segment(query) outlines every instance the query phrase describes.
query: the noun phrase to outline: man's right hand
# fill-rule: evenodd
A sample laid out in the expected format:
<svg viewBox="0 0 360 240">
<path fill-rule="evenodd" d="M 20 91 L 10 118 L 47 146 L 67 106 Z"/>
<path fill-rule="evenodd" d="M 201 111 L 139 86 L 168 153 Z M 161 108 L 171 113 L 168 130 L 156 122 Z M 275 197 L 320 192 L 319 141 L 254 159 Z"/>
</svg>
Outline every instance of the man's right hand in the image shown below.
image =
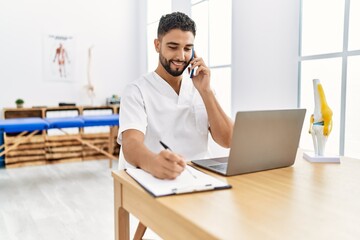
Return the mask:
<svg viewBox="0 0 360 240">
<path fill-rule="evenodd" d="M 186 163 L 183 157 L 175 153 L 168 150 L 164 150 L 159 153 L 160 154 L 155 155 L 155 157 L 148 166 L 149 166 L 149 172 L 154 176 L 161 179 L 174 179 L 178 176 L 184 171 L 186 164 Z"/>
<path fill-rule="evenodd" d="M 149 150 L 144 144 L 144 133 L 134 129 L 130 129 L 123 132 L 122 147 L 123 152 L 126 159 L 129 163 L 146 171 L 153 175 L 155 177 L 162 179 L 174 179 L 181 174 L 181 172 L 185 170 L 186 163 L 183 157 L 169 150 L 163 150 L 157 154 Z"/>
</svg>

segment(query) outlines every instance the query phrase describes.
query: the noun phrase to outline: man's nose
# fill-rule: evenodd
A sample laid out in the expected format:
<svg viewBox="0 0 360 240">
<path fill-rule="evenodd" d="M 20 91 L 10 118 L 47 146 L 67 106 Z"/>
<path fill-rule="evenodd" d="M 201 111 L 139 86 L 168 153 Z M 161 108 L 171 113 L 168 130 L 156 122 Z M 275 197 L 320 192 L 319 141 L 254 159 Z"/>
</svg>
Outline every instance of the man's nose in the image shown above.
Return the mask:
<svg viewBox="0 0 360 240">
<path fill-rule="evenodd" d="M 185 61 L 185 55 L 186 57 L 185 52 L 183 49 L 181 49 L 177 51 L 176 56 L 176 60 L 183 61 Z"/>
</svg>

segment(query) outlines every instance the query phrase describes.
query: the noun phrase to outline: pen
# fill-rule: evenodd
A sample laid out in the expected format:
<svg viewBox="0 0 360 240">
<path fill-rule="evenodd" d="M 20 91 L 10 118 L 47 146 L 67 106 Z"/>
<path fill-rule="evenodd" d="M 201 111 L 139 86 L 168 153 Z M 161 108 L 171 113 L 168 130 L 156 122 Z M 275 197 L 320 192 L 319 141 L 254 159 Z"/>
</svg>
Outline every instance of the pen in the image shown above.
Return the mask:
<svg viewBox="0 0 360 240">
<path fill-rule="evenodd" d="M 160 144 L 165 148 L 163 149 L 167 149 L 171 151 L 173 151 L 169 148 L 171 147 L 169 147 L 164 143 L 160 140 L 160 142 L 159 140 Z M 198 178 L 188 169 L 185 165 L 185 168 L 194 178 Z"/>
</svg>

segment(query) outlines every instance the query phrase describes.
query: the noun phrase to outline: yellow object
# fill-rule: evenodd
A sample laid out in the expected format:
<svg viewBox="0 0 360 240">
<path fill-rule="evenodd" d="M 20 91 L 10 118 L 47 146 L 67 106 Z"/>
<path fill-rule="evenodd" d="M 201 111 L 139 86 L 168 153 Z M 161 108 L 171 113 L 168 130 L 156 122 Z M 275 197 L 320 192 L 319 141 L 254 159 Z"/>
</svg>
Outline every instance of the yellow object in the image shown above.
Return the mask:
<svg viewBox="0 0 360 240">
<path fill-rule="evenodd" d="M 311 135 L 312 129 L 312 128 L 314 121 L 314 115 L 313 113 L 310 117 L 310 124 L 309 131 L 308 131 Z"/>
<path fill-rule="evenodd" d="M 321 84 L 318 84 L 317 86 L 320 99 L 321 107 L 321 113 L 324 123 L 324 127 L 323 132 L 324 136 L 328 136 L 331 132 L 332 128 L 332 117 L 333 113 L 329 106 L 328 106 L 324 92 L 323 88 Z"/>
</svg>

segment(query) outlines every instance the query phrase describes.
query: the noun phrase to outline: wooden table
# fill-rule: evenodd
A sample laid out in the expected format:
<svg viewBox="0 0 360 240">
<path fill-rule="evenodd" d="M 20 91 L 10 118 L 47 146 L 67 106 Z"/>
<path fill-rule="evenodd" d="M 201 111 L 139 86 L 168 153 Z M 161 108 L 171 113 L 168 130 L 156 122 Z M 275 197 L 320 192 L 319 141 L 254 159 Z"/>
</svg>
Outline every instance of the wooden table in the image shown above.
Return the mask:
<svg viewBox="0 0 360 240">
<path fill-rule="evenodd" d="M 302 152 L 298 151 L 297 160 L 292 167 L 230 177 L 224 177 L 216 176 L 232 185 L 233 189 L 155 198 L 146 193 L 125 171 L 113 171 L 115 200 L 115 231 L 116 239 L 129 239 L 129 212 L 164 239 L 360 239 L 360 160 L 341 157 L 341 164 L 330 164 L 310 163 L 302 159 Z"/>
</svg>

